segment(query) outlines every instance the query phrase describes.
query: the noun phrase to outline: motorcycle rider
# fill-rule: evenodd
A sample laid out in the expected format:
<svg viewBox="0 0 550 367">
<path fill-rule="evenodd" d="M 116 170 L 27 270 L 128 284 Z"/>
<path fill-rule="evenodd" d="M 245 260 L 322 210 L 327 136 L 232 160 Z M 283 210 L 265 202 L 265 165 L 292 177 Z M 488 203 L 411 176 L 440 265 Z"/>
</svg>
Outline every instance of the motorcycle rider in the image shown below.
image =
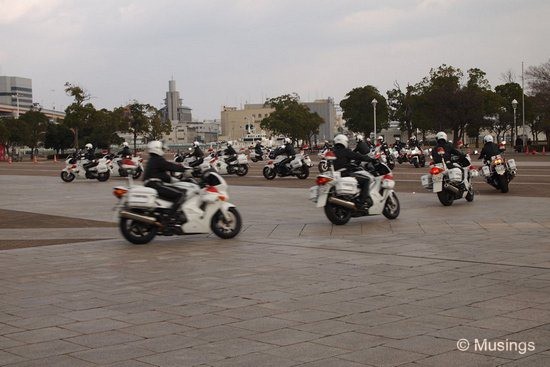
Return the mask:
<svg viewBox="0 0 550 367">
<path fill-rule="evenodd" d="M 370 138 L 371 137 L 367 137 L 366 142 L 367 145 L 370 152 L 374 147 L 374 146 Z"/>
<path fill-rule="evenodd" d="M 86 149 L 81 158 L 81 159 L 85 159 L 89 161 L 83 165 L 83 167 L 88 173 L 89 168 L 93 167 L 98 164 L 95 161 L 95 149 L 94 149 L 92 144 L 88 142 L 85 146 Z"/>
<path fill-rule="evenodd" d="M 195 167 L 203 163 L 204 159 L 204 154 L 202 150 L 200 149 L 199 142 L 195 141 L 194 141 L 192 147 L 193 145 L 193 151 L 190 156 L 195 157 L 195 160 L 190 163 L 189 164 L 190 167 Z"/>
<path fill-rule="evenodd" d="M 233 145 L 232 141 L 228 141 L 227 143 L 227 147 L 223 152 L 224 155 L 228 157 L 225 160 L 226 163 L 229 164 L 237 159 L 237 153 L 233 147 L 232 145 Z"/>
<path fill-rule="evenodd" d="M 498 146 L 493 142 L 493 138 L 491 135 L 487 135 L 483 138 L 485 143 L 479 156 L 478 159 L 483 159 L 484 162 L 490 162 L 492 157 L 500 154 L 501 152 Z"/>
<path fill-rule="evenodd" d="M 184 198 L 184 192 L 181 191 L 173 187 L 167 186 L 164 183 L 170 183 L 171 179 L 167 171 L 176 172 L 183 172 L 187 169 L 178 164 L 167 161 L 163 156 L 164 154 L 163 142 L 155 140 L 148 143 L 147 147 L 149 155 L 149 159 L 146 166 L 143 179 L 145 186 L 155 189 L 158 192 L 159 196 L 174 203 L 168 215 L 171 217 L 176 213 Z"/>
<path fill-rule="evenodd" d="M 122 145 L 122 150 L 117 153 L 117 156 L 121 157 L 125 157 L 132 156 L 132 153 L 127 142 L 123 142 Z"/>
<path fill-rule="evenodd" d="M 296 154 L 290 138 L 284 138 L 284 145 L 279 149 L 275 155 L 275 157 L 282 155 L 286 155 L 285 159 L 278 163 L 277 171 L 283 174 L 287 174 L 291 171 L 290 167 L 286 167 L 286 164 L 293 160 Z"/>
<path fill-rule="evenodd" d="M 352 176 L 356 178 L 360 190 L 360 194 L 355 205 L 361 209 L 367 208 L 373 205 L 373 202 L 369 192 L 370 180 L 365 177 L 353 176 L 353 172 L 364 169 L 352 163 L 353 160 L 358 161 L 373 162 L 373 159 L 365 155 L 362 155 L 348 148 L 349 141 L 346 135 L 342 134 L 339 134 L 334 137 L 334 148 L 333 150 L 336 156 L 333 164 L 335 170 L 341 170 L 341 177 L 347 177 Z"/>
<path fill-rule="evenodd" d="M 432 150 L 432 158 L 435 163 L 446 163 L 450 161 L 452 155 L 456 155 L 462 158 L 466 155 L 453 147 L 452 143 L 447 140 L 447 133 L 441 131 L 436 134 L 436 141 L 437 141 L 435 146 Z M 442 148 L 445 154 L 439 154 L 437 150 L 441 150 Z"/>
<path fill-rule="evenodd" d="M 353 152 L 360 153 L 358 154 L 364 155 L 368 154 L 370 151 L 369 146 L 365 143 L 363 139 L 364 139 L 362 135 L 358 135 L 356 136 L 357 144 Z"/>
<path fill-rule="evenodd" d="M 395 149 L 398 153 L 404 148 L 405 144 L 401 141 L 400 137 L 395 137 L 395 142 L 394 147 Z"/>
<path fill-rule="evenodd" d="M 414 149 L 415 147 L 420 148 L 418 141 L 415 135 L 412 135 L 408 142 L 409 149 Z"/>
<path fill-rule="evenodd" d="M 261 143 L 261 141 L 258 141 L 255 146 L 254 149 L 254 150 L 256 154 L 256 159 L 261 160 L 263 160 L 263 149 L 264 147 Z"/>
</svg>

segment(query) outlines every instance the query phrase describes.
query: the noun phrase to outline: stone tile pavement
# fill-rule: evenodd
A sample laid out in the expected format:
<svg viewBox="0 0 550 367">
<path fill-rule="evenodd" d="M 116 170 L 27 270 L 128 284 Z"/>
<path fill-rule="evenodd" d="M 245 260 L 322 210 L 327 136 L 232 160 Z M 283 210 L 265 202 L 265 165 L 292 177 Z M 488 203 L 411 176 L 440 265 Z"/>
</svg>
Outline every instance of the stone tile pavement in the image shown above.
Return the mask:
<svg viewBox="0 0 550 367">
<path fill-rule="evenodd" d="M 550 362 L 550 217 L 547 210 L 550 199 L 496 198 L 477 197 L 473 204 L 458 202 L 444 209 L 431 194 L 401 195 L 402 214 L 395 222 L 381 217 L 360 218 L 343 227 L 332 227 L 319 210 L 311 207 L 304 190 L 231 187 L 232 198 L 245 218 L 245 231 L 235 240 L 223 240 L 210 236 L 164 237 L 147 246 L 130 246 L 112 228 L 58 229 L 33 229 L 22 233 L 8 229 L 0 230 L 0 238 L 65 238 L 69 244 L 0 251 L 0 366 L 418 366 L 547 366 Z M 110 221 L 110 187 L 103 185 L 63 185 L 45 178 L 43 193 L 34 193 L 20 187 L 30 199 L 24 203 L 8 192 L 1 195 L 0 208 Z M 81 195 L 86 206 L 56 204 L 62 197 Z M 86 233 L 91 242 L 71 244 L 70 239 Z M 467 339 L 468 351 L 458 351 L 457 340 Z M 113 238 L 97 241 L 96 233 Z"/>
</svg>

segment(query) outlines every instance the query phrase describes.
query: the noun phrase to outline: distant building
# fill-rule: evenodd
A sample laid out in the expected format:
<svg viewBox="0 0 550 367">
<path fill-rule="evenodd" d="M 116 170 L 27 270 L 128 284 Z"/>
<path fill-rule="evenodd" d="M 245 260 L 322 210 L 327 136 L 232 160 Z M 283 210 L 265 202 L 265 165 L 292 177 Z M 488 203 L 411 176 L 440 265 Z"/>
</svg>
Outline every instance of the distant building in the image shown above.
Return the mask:
<svg viewBox="0 0 550 367">
<path fill-rule="evenodd" d="M 3 104 L 28 109 L 33 105 L 32 86 L 32 79 L 27 78 L 8 76 L 0 76 L 0 104 Z"/>
<path fill-rule="evenodd" d="M 243 109 L 237 109 L 237 107 L 223 106 L 221 113 L 221 139 L 226 140 L 243 140 L 250 136 L 265 135 L 270 138 L 271 132 L 262 130 L 260 126 L 261 120 L 273 112 L 274 108 L 266 107 L 262 104 L 245 104 Z M 337 118 L 333 98 L 314 100 L 313 102 L 301 102 L 304 106 L 308 107 L 311 112 L 316 112 L 324 121 L 319 129 L 319 133 L 314 138 L 314 142 L 329 140 L 335 135 L 337 126 L 336 123 Z"/>
</svg>

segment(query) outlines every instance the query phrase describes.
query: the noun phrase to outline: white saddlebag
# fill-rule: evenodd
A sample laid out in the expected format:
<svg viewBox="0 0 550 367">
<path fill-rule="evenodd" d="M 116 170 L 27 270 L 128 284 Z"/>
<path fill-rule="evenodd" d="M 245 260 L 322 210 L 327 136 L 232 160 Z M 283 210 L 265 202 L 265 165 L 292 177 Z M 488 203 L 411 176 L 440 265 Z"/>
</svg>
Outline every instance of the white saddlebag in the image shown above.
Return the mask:
<svg viewBox="0 0 550 367">
<path fill-rule="evenodd" d="M 432 176 L 431 174 L 421 175 L 421 183 L 424 188 L 429 190 L 433 189 L 433 183 Z"/>
<path fill-rule="evenodd" d="M 152 208 L 156 207 L 155 201 L 158 195 L 156 190 L 152 188 L 144 187 L 134 187 L 129 190 L 128 195 L 128 206 L 135 208 Z"/>
<path fill-rule="evenodd" d="M 358 194 L 359 190 L 357 186 L 357 181 L 355 178 L 351 177 L 342 177 L 344 178 L 339 178 L 336 182 L 335 188 L 337 196 L 338 195 L 353 195 Z"/>
</svg>

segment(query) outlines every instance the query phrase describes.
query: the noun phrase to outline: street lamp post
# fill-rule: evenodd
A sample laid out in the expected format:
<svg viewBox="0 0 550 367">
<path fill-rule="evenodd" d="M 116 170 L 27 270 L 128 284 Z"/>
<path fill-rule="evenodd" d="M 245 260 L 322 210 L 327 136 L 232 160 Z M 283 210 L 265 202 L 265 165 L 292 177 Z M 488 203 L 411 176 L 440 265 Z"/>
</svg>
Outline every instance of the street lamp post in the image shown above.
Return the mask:
<svg viewBox="0 0 550 367">
<path fill-rule="evenodd" d="M 512 103 L 513 111 L 514 111 L 513 115 L 513 119 L 514 125 L 513 132 L 515 135 L 517 141 L 517 135 L 516 118 L 516 111 L 518 103 L 516 99 L 513 99 Z M 515 141 L 513 141 L 513 144 L 516 145 Z"/>
<path fill-rule="evenodd" d="M 376 121 L 376 107 L 377 103 L 378 103 L 376 99 L 373 99 L 371 102 L 372 106 L 373 104 L 374 112 L 373 110 L 374 116 L 374 139 L 376 139 L 377 130 Z"/>
</svg>

